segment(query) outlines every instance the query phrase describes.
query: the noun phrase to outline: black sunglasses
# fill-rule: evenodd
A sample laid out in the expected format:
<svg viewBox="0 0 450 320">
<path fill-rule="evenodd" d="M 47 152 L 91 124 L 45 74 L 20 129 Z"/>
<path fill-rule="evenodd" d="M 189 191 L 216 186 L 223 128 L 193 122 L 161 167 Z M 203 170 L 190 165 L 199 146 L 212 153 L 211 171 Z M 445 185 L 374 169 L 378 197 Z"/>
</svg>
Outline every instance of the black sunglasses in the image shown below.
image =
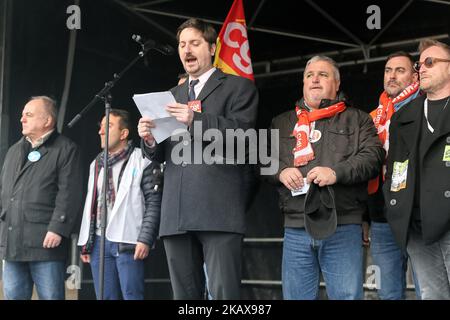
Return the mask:
<svg viewBox="0 0 450 320">
<path fill-rule="evenodd" d="M 432 68 L 436 62 L 450 62 L 450 60 L 448 59 L 444 59 L 432 57 L 427 57 L 423 62 L 419 61 L 415 62 L 413 67 L 414 67 L 415 72 L 416 70 L 418 73 L 422 65 L 425 65 L 426 68 Z"/>
</svg>

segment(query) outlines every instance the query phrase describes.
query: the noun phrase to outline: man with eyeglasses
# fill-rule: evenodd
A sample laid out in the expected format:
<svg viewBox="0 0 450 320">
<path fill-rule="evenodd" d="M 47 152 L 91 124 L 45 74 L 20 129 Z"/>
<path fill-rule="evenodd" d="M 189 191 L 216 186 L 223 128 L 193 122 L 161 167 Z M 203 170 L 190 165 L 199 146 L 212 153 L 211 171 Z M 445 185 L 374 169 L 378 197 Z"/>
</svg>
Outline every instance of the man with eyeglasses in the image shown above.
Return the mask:
<svg viewBox="0 0 450 320">
<path fill-rule="evenodd" d="M 421 299 L 450 299 L 450 217 L 450 108 L 449 104 L 450 94 L 450 46 L 434 40 L 423 40 L 419 46 L 420 60 L 414 65 L 420 77 L 420 87 L 426 94 L 414 100 L 400 111 L 395 113 L 391 120 L 386 179 L 383 189 L 387 208 L 387 218 L 397 241 L 402 248 L 406 248 L 414 269 L 420 289 Z"/>
<path fill-rule="evenodd" d="M 383 170 L 380 170 L 380 175 L 369 182 L 369 202 L 370 238 L 369 242 L 369 226 L 368 222 L 363 222 L 364 238 L 364 243 L 370 246 L 370 251 L 374 264 L 380 268 L 380 278 L 376 285 L 379 297 L 383 300 L 397 300 L 405 298 L 407 259 L 407 255 L 397 244 L 385 216 L 385 204 L 382 192 L 382 187 L 384 179 L 385 166 L 383 163 Z M 388 154 L 389 146 L 389 127 L 392 116 L 419 95 L 418 73 L 413 69 L 414 61 L 410 54 L 402 51 L 398 51 L 388 56 L 384 70 L 384 90 L 379 97 L 379 106 L 370 113 L 372 117 L 384 149 Z"/>
</svg>

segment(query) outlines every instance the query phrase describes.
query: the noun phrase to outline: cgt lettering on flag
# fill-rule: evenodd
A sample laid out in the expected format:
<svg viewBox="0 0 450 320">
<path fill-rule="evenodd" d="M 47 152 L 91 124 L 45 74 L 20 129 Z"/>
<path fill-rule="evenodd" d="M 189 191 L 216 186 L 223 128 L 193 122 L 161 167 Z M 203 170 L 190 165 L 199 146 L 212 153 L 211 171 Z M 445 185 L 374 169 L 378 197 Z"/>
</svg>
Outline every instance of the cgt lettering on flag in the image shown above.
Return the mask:
<svg viewBox="0 0 450 320">
<path fill-rule="evenodd" d="M 253 81 L 254 80 L 250 54 L 250 48 L 247 33 L 246 22 L 242 0 L 235 0 L 218 36 L 216 53 L 214 65 L 226 73 L 245 77 Z"/>
</svg>

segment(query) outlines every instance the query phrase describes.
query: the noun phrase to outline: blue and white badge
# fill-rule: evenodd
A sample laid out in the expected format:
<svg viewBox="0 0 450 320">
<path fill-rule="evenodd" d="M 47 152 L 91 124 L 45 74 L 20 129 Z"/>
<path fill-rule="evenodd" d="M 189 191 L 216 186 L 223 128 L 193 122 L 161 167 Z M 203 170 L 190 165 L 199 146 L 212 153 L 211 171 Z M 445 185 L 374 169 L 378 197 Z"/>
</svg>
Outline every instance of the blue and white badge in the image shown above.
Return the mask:
<svg viewBox="0 0 450 320">
<path fill-rule="evenodd" d="M 36 162 L 40 160 L 41 156 L 41 154 L 37 151 L 34 151 L 30 152 L 28 156 L 28 160 L 32 162 Z"/>
</svg>

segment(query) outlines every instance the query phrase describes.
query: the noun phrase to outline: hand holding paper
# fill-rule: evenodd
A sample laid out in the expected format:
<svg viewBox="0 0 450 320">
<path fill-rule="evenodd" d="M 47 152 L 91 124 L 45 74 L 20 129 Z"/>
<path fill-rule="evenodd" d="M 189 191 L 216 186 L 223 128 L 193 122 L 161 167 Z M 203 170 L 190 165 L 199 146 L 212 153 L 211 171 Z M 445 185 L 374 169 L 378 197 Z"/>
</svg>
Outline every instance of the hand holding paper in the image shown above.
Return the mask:
<svg viewBox="0 0 450 320">
<path fill-rule="evenodd" d="M 181 123 L 166 110 L 167 106 L 170 105 L 177 104 L 171 92 L 167 91 L 168 92 L 157 92 L 145 94 L 135 94 L 133 98 L 141 114 L 144 118 L 141 127 L 141 120 L 139 126 L 139 134 L 142 138 L 151 140 L 148 130 L 150 130 L 152 135 L 158 144 L 160 143 L 172 135 L 173 135 L 174 131 L 180 132 L 180 130 L 186 131 L 187 128 L 185 124 Z"/>
<path fill-rule="evenodd" d="M 194 111 L 187 105 L 185 104 L 175 103 L 173 104 L 169 104 L 166 109 L 172 116 L 176 118 L 176 120 L 188 126 L 190 126 L 193 120 L 194 115 Z"/>
<path fill-rule="evenodd" d="M 155 143 L 155 139 L 151 132 L 151 128 L 154 128 L 154 124 L 152 120 L 150 118 L 146 117 L 142 117 L 139 121 L 138 126 L 138 133 L 141 138 L 150 146 L 154 144 Z"/>
</svg>

